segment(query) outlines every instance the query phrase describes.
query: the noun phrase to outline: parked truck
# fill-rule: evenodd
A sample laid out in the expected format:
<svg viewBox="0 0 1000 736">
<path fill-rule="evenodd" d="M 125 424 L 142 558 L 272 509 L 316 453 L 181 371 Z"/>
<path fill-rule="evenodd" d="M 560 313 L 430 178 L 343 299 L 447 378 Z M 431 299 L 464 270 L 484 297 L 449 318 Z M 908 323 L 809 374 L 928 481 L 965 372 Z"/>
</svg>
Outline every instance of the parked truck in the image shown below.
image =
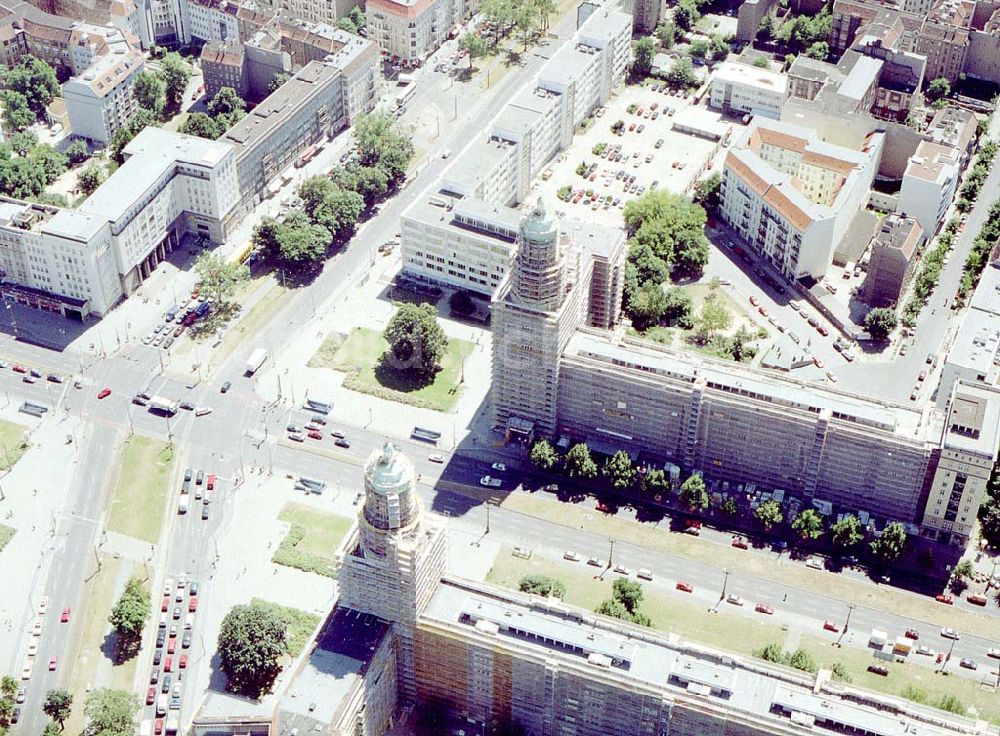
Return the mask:
<svg viewBox="0 0 1000 736">
<path fill-rule="evenodd" d="M 148 403 L 149 410 L 169 416 L 176 414 L 179 408 L 179 401 L 159 396 L 152 396 Z"/>
<path fill-rule="evenodd" d="M 246 362 L 245 371 L 245 375 L 250 376 L 255 373 L 266 359 L 268 354 L 267 350 L 257 347 L 251 354 Z"/>
</svg>

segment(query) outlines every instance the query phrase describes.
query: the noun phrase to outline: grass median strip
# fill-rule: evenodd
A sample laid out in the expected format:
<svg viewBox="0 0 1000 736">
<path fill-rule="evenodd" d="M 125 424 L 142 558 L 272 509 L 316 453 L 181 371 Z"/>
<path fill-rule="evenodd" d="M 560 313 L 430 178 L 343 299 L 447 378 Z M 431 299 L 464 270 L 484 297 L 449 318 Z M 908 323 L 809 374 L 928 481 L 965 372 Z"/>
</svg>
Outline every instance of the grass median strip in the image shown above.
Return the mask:
<svg viewBox="0 0 1000 736">
<path fill-rule="evenodd" d="M 332 578 L 336 577 L 334 553 L 344 536 L 350 528 L 351 521 L 345 517 L 320 511 L 304 504 L 287 503 L 279 515 L 279 519 L 288 523 L 292 526 L 271 559 L 276 563 Z"/>
<path fill-rule="evenodd" d="M 30 445 L 26 437 L 27 429 L 22 425 L 4 420 L 0 420 L 0 471 L 5 471 L 13 467 L 28 449 Z"/>
<path fill-rule="evenodd" d="M 251 603 L 264 607 L 272 611 L 286 623 L 287 629 L 288 655 L 292 659 L 296 658 L 304 650 L 305 646 L 310 640 L 320 622 L 320 616 L 258 598 L 253 598 Z"/>
<path fill-rule="evenodd" d="M 949 626 L 970 634 L 992 639 L 997 636 L 997 624 L 993 617 L 942 605 L 930 598 L 846 578 L 830 572 L 813 570 L 797 563 L 769 558 L 682 534 L 672 533 L 663 528 L 615 516 L 608 516 L 587 508 L 521 492 L 507 495 L 501 505 L 506 509 L 575 529 L 580 529 L 637 545 L 648 549 L 698 560 L 717 567 L 796 587 L 839 600 L 875 610 L 892 611 L 905 610 L 909 616 L 940 626 Z"/>
<path fill-rule="evenodd" d="M 829 668 L 838 662 L 856 686 L 903 697 L 922 693 L 926 704 L 936 706 L 947 698 L 954 704 L 975 708 L 979 717 L 1000 723 L 1000 706 L 995 693 L 980 687 L 977 681 L 961 677 L 936 674 L 933 669 L 912 664 L 890 664 L 890 674 L 885 677 L 866 671 L 873 658 L 871 651 L 854 647 L 835 648 L 832 641 L 816 636 L 796 634 L 796 648 L 801 648 L 820 667 Z M 790 634 L 768 616 L 760 615 L 760 621 L 727 604 L 721 604 L 716 615 L 707 615 L 705 604 L 684 599 L 684 594 L 667 591 L 650 583 L 644 583 L 641 610 L 650 617 L 653 628 L 666 633 L 675 633 L 685 639 L 749 656 L 772 642 L 783 648 Z M 512 548 L 501 548 L 487 577 L 488 581 L 500 586 L 516 590 L 522 577 L 530 574 L 546 576 L 565 584 L 565 603 L 591 611 L 603 600 L 610 597 L 613 581 L 620 576 L 610 572 L 604 575 L 604 580 L 594 578 L 595 568 L 585 568 L 582 563 L 554 562 L 535 555 L 527 560 L 512 556 Z"/>
<path fill-rule="evenodd" d="M 173 451 L 162 441 L 139 435 L 133 435 L 124 445 L 108 523 L 108 530 L 153 543 L 158 541 L 164 515 L 173 455 Z"/>
</svg>

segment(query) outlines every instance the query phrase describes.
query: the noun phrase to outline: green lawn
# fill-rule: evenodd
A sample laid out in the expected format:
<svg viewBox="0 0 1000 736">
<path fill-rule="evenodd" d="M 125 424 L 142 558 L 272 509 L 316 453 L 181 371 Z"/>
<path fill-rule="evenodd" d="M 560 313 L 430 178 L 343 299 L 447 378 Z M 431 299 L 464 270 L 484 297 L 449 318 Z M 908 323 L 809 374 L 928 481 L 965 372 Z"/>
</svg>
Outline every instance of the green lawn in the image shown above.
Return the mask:
<svg viewBox="0 0 1000 736">
<path fill-rule="evenodd" d="M 324 338 L 323 342 L 307 363 L 307 366 L 311 368 L 337 368 L 336 356 L 343 342 L 338 334 L 331 333 Z"/>
<path fill-rule="evenodd" d="M 1 553 L 14 536 L 16 532 L 14 528 L 6 525 L 0 524 L 0 551 Z"/>
<path fill-rule="evenodd" d="M 283 619 L 287 624 L 288 652 L 289 656 L 293 659 L 301 653 L 311 638 L 320 622 L 320 616 L 293 608 L 284 606 L 255 597 L 251 602 L 269 609 Z"/>
<path fill-rule="evenodd" d="M 291 524 L 290 530 L 277 549 L 272 559 L 276 563 L 332 578 L 336 577 L 334 553 L 337 547 L 350 528 L 352 521 L 342 516 L 320 511 L 302 504 L 287 503 L 278 518 Z"/>
<path fill-rule="evenodd" d="M 0 419 L 0 472 L 5 471 L 14 466 L 27 450 L 29 446 L 26 436 L 27 429 L 22 425 Z"/>
<path fill-rule="evenodd" d="M 389 347 L 379 331 L 363 328 L 356 328 L 336 353 L 335 360 L 336 367 L 347 373 L 343 385 L 349 389 L 387 399 L 444 412 L 450 410 L 458 399 L 464 359 L 472 352 L 474 345 L 466 341 L 450 338 L 441 368 L 428 385 L 414 379 L 410 373 L 381 367 L 378 360 Z"/>
<path fill-rule="evenodd" d="M 133 435 L 124 446 L 108 524 L 109 530 L 153 543 L 158 542 L 164 515 L 173 455 L 173 451 L 164 442 L 139 435 Z"/>
<path fill-rule="evenodd" d="M 718 648 L 747 655 L 772 642 L 783 645 L 789 634 L 762 614 L 759 620 L 740 613 L 726 603 L 720 604 L 718 614 L 708 614 L 705 605 L 693 603 L 681 593 L 654 591 L 644 585 L 645 595 L 639 609 L 650 616 L 654 628 Z M 1000 723 L 1000 703 L 995 694 L 980 688 L 977 680 L 935 674 L 931 669 L 913 664 L 892 664 L 889 677 L 884 677 L 868 672 L 866 667 L 874 660 L 870 651 L 849 647 L 832 647 L 833 638 L 801 635 L 797 646 L 805 649 L 820 666 L 829 667 L 838 662 L 845 666 L 854 684 L 876 691 L 900 696 L 909 685 L 927 693 L 926 704 L 933 705 L 946 695 L 957 697 L 961 702 L 978 710 L 979 716 Z M 487 580 L 500 586 L 515 589 L 524 574 L 541 574 L 560 580 L 566 587 L 566 603 L 592 611 L 605 598 L 610 597 L 613 580 L 619 576 L 609 571 L 601 582 L 593 577 L 596 570 L 582 563 L 554 562 L 534 556 L 529 560 L 513 557 L 511 548 L 503 548 L 499 552 Z M 856 632 L 855 636 L 863 636 L 865 632 Z M 957 667 L 957 660 L 950 667 Z"/>
</svg>

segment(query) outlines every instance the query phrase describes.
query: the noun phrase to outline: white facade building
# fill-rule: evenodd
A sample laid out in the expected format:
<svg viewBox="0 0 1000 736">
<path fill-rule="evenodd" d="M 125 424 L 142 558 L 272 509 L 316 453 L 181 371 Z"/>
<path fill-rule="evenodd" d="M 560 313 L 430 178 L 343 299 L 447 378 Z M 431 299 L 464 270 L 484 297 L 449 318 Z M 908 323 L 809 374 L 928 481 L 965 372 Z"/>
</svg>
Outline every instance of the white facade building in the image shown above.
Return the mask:
<svg viewBox="0 0 1000 736">
<path fill-rule="evenodd" d="M 919 222 L 927 238 L 932 238 L 937 231 L 953 198 L 960 174 L 961 153 L 956 148 L 922 140 L 908 162 L 902 181 L 896 209 L 899 213 L 913 217 Z"/>
<path fill-rule="evenodd" d="M 141 132 L 124 150 L 127 161 L 76 210 L 36 205 L 7 199 L 0 201 L 0 267 L 5 272 L 2 294 L 19 302 L 80 318 L 93 314 L 102 315 L 133 290 L 180 241 L 184 233 L 202 234 L 217 242 L 223 238 L 238 197 L 234 150 L 228 143 L 201 139 L 150 127 Z"/>
<path fill-rule="evenodd" d="M 404 270 L 421 278 L 459 286 L 492 296 L 511 266 L 519 218 L 513 207 L 527 198 L 532 181 L 553 156 L 570 144 L 576 126 L 596 108 L 606 103 L 615 87 L 623 82 L 631 56 L 632 16 L 607 8 L 598 8 L 583 22 L 574 38 L 553 55 L 530 84 L 514 95 L 487 129 L 487 135 L 471 144 L 445 171 L 432 191 L 440 206 L 418 200 L 402 217 L 401 236 Z M 465 222 L 463 213 L 474 213 L 473 222 Z"/>
<path fill-rule="evenodd" d="M 789 280 L 809 276 L 819 279 L 827 272 L 835 250 L 855 215 L 864 209 L 871 183 L 877 169 L 884 139 L 884 133 L 870 133 L 860 151 L 818 142 L 812 130 L 757 117 L 741 138 L 728 152 L 724 164 L 720 211 L 724 220 Z"/>
<path fill-rule="evenodd" d="M 712 75 L 710 105 L 715 108 L 738 114 L 762 115 L 776 120 L 780 119 L 782 107 L 787 94 L 788 80 L 787 75 L 748 65 L 726 61 L 717 66 Z"/>
<path fill-rule="evenodd" d="M 230 39 L 240 40 L 239 22 L 236 14 L 239 8 L 236 3 L 225 0 L 187 0 L 181 4 L 187 19 L 186 28 L 190 38 L 197 39 L 208 42 L 223 42 Z"/>
<path fill-rule="evenodd" d="M 69 79 L 63 86 L 63 94 L 73 134 L 103 144 L 109 143 L 117 130 L 123 126 L 138 108 L 132 89 L 137 75 L 146 68 L 142 54 L 126 45 L 97 58 L 82 75 Z"/>
<path fill-rule="evenodd" d="M 465 0 L 369 0 L 365 5 L 368 37 L 377 44 L 385 55 L 408 66 L 420 62 L 436 50 L 449 36 L 454 27 L 464 19 L 466 11 Z"/>
</svg>

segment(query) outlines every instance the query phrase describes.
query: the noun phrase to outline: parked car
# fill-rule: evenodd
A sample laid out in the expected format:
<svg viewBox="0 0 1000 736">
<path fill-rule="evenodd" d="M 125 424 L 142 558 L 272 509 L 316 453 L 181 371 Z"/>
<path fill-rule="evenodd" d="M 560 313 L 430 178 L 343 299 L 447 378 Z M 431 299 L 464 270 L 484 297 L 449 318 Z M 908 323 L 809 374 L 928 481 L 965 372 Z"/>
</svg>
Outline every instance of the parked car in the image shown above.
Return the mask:
<svg viewBox="0 0 1000 736">
<path fill-rule="evenodd" d="M 920 636 L 918 631 L 914 629 L 910 628 L 905 631 L 905 637 L 909 638 L 913 640 L 919 640 Z"/>
<path fill-rule="evenodd" d="M 573 551 L 568 550 L 564 552 L 563 557 L 564 559 L 575 562 L 581 559 L 579 554 Z"/>
<path fill-rule="evenodd" d="M 941 629 L 940 634 L 942 637 L 950 639 L 956 641 L 960 640 L 960 636 L 957 631 L 949 627 L 945 627 Z"/>
<path fill-rule="evenodd" d="M 727 598 L 727 602 L 734 605 L 742 607 L 745 603 L 745 600 L 741 596 L 734 594 L 730 594 Z"/>
<path fill-rule="evenodd" d="M 823 623 L 823 629 L 835 633 L 839 633 L 840 629 L 839 625 L 831 621 L 827 620 Z"/>
<path fill-rule="evenodd" d="M 694 586 L 688 582 L 682 581 L 677 581 L 675 588 L 680 591 L 690 593 L 694 593 Z"/>
<path fill-rule="evenodd" d="M 758 603 L 755 607 L 755 611 L 764 614 L 769 615 L 773 615 L 774 611 L 773 607 L 762 603 Z"/>
</svg>

